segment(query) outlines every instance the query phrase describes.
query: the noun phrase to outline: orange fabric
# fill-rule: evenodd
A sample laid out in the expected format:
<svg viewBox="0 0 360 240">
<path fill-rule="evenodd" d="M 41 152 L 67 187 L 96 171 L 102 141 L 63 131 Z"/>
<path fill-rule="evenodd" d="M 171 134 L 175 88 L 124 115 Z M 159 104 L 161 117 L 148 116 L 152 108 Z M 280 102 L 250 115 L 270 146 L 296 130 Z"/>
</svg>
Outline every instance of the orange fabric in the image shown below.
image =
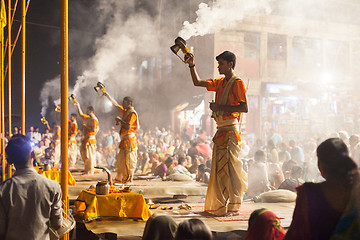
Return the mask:
<svg viewBox="0 0 360 240">
<path fill-rule="evenodd" d="M 60 183 L 61 181 L 61 172 L 57 169 L 53 167 L 52 166 L 51 170 L 45 171 L 40 170 L 39 167 L 34 167 L 37 172 L 47 178 L 58 182 Z M 74 184 L 75 186 L 76 182 L 72 175 L 70 171 L 68 171 L 68 184 L 73 186 Z"/>
<path fill-rule="evenodd" d="M 267 210 L 265 210 L 259 214 L 253 221 L 244 239 L 247 240 L 281 240 L 284 238 L 285 234 L 284 228 L 282 227 L 280 222 L 279 217 L 275 216 L 277 215 L 271 211 Z"/>
<path fill-rule="evenodd" d="M 69 142 L 72 143 L 76 144 L 76 141 L 75 141 L 71 139 L 70 138 L 71 137 L 76 137 L 78 128 L 77 122 L 72 122 L 70 119 L 68 122 L 69 127 Z"/>
<path fill-rule="evenodd" d="M 137 121 L 137 117 L 135 113 L 132 113 L 125 119 L 122 120 L 130 124 L 130 128 L 128 129 L 126 129 L 122 127 L 120 130 L 120 135 L 124 135 L 124 134 L 133 132 L 134 133 L 138 130 Z M 119 113 L 123 116 L 124 116 L 127 110 L 120 106 L 120 108 Z"/>
<path fill-rule="evenodd" d="M 230 105 L 240 105 L 240 102 L 247 102 L 246 94 L 246 90 L 243 81 L 239 79 L 240 80 L 236 80 L 229 94 L 229 98 L 228 103 Z M 223 78 L 212 79 L 208 79 L 207 82 L 208 83 L 207 90 L 210 91 L 215 91 L 216 93 L 215 98 L 215 102 L 219 104 L 221 97 L 226 85 L 225 77 L 221 77 Z M 225 111 L 224 115 L 224 119 L 235 119 L 235 118 L 239 119 L 240 117 L 240 113 L 238 112 L 234 112 L 230 113 Z"/>
<path fill-rule="evenodd" d="M 115 219 L 124 220 L 128 219 L 133 220 L 147 220 L 152 214 L 147 205 L 143 196 L 143 195 L 136 193 L 132 192 L 116 193 L 112 193 L 104 195 L 100 195 L 96 194 L 94 190 L 83 190 L 80 194 L 75 202 L 76 210 L 76 215 L 83 215 L 84 222 L 88 222 L 95 219 Z"/>
<path fill-rule="evenodd" d="M 98 122 L 96 118 L 93 118 L 88 115 L 84 114 L 83 113 L 82 118 L 85 123 L 86 127 L 83 128 L 84 136 L 83 143 L 89 142 L 91 144 L 96 144 L 96 139 L 89 139 L 89 136 L 93 135 L 97 135 L 96 134 L 98 127 Z"/>
<path fill-rule="evenodd" d="M 122 136 L 122 137 L 128 133 L 134 133 L 138 130 L 138 126 L 137 121 L 138 121 L 137 116 L 134 112 L 125 118 L 127 119 L 122 119 L 126 122 L 130 124 L 130 128 L 128 129 L 121 127 L 120 132 L 120 136 Z M 122 139 L 120 143 L 120 148 L 125 149 L 136 149 L 137 147 L 137 140 L 135 136 L 127 139 Z M 121 115 L 125 116 L 127 110 L 120 106 L 120 108 L 119 112 Z"/>
</svg>

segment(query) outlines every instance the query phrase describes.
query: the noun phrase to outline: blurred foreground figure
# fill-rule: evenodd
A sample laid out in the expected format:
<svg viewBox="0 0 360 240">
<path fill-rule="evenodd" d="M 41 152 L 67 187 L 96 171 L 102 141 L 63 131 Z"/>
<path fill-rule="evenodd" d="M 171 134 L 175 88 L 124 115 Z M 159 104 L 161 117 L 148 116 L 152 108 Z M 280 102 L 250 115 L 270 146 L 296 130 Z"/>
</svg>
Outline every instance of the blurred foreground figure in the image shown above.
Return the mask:
<svg viewBox="0 0 360 240">
<path fill-rule="evenodd" d="M 6 148 L 7 161 L 11 164 L 15 165 L 16 170 L 15 174 L 11 178 L 0 184 L 0 239 L 12 240 L 25 239 L 31 239 L 46 240 L 50 239 L 49 230 L 49 225 L 58 230 L 62 222 L 61 199 L 61 192 L 59 183 L 38 174 L 33 167 L 33 161 L 31 157 L 31 148 L 30 139 L 18 133 L 11 138 Z"/>
<path fill-rule="evenodd" d="M 173 240 L 175 237 L 176 232 L 177 228 L 177 225 L 173 218 L 169 216 L 163 215 L 158 215 L 154 214 L 147 220 L 144 231 L 143 235 L 142 240 Z"/>
<path fill-rule="evenodd" d="M 254 211 L 251 215 L 249 219 L 248 231 L 244 240 L 281 240 L 284 238 L 285 234 L 284 228 L 281 225 L 279 217 L 277 217 L 275 213 L 269 210 L 262 208 L 264 209 L 259 209 Z"/>
<path fill-rule="evenodd" d="M 297 198 L 291 225 L 286 235 L 285 239 L 323 240 L 330 239 L 339 221 L 350 203 L 352 203 L 351 198 L 352 188 L 357 184 L 355 175 L 357 167 L 356 163 L 350 158 L 347 146 L 340 138 L 330 138 L 320 144 L 317 149 L 318 165 L 321 174 L 325 181 L 320 183 L 306 183 L 297 188 Z M 358 218 L 359 213 L 355 210 L 354 215 Z"/>
<path fill-rule="evenodd" d="M 229 214 L 237 214 L 241 206 L 243 194 L 247 187 L 247 178 L 242 166 L 241 155 L 241 143 L 239 122 L 241 113 L 248 112 L 246 93 L 243 81 L 234 74 L 233 70 L 235 66 L 236 58 L 232 52 L 226 51 L 216 57 L 219 73 L 226 76 L 216 79 L 200 80 L 195 68 L 194 54 L 188 53 L 186 56 L 186 60 L 189 66 L 192 79 L 195 86 L 206 87 L 208 91 L 216 91 L 215 102 L 210 103 L 210 108 L 213 112 L 213 116 L 217 124 L 217 131 L 213 139 L 214 145 L 212 157 L 212 163 L 205 203 L 205 211 L 218 216 Z"/>
</svg>

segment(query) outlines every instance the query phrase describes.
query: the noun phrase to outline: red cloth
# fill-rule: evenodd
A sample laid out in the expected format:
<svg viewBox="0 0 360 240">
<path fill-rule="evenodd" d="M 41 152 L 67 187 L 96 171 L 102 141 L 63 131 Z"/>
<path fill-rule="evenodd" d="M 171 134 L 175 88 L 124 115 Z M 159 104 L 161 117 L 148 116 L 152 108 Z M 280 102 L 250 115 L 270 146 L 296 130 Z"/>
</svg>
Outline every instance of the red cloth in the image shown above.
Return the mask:
<svg viewBox="0 0 360 240">
<path fill-rule="evenodd" d="M 204 143 L 199 143 L 196 147 L 197 150 L 199 154 L 201 154 L 203 157 L 210 158 L 212 154 L 212 150 L 211 150 L 210 146 Z"/>
<path fill-rule="evenodd" d="M 280 225 L 280 221 L 276 214 L 271 211 L 267 210 L 265 210 L 259 214 L 255 219 L 249 229 L 246 236 L 245 236 L 244 240 L 281 240 L 284 238 L 285 234 L 284 228 Z"/>
</svg>

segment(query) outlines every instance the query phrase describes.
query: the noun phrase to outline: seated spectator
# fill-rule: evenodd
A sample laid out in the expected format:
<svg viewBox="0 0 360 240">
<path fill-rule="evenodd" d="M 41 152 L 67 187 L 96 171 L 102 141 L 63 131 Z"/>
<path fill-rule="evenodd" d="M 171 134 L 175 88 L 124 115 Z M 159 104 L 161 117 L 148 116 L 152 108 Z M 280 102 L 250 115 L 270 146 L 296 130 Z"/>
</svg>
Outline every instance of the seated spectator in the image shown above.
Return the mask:
<svg viewBox="0 0 360 240">
<path fill-rule="evenodd" d="M 165 161 L 156 168 L 154 172 L 154 176 L 159 176 L 164 179 L 166 176 L 168 168 L 172 165 L 173 161 L 174 160 L 170 157 L 168 157 Z"/>
<path fill-rule="evenodd" d="M 206 168 L 204 164 L 202 164 L 198 166 L 198 172 L 196 180 L 200 182 L 202 182 L 208 184 L 209 180 L 210 174 L 209 172 L 206 172 Z"/>
<path fill-rule="evenodd" d="M 285 179 L 285 180 L 279 187 L 279 189 L 285 189 L 294 192 L 296 192 L 296 188 L 304 183 L 304 182 L 301 178 L 302 172 L 302 168 L 299 166 L 293 166 L 292 170 L 291 171 L 290 178 Z"/>
<path fill-rule="evenodd" d="M 254 211 L 250 216 L 248 226 L 248 230 L 244 240 L 281 240 L 284 238 L 285 234 L 284 228 L 281 226 L 279 217 L 276 216 L 276 214 L 269 210 L 263 208 Z"/>
<path fill-rule="evenodd" d="M 174 221 L 172 217 L 164 215 L 159 215 L 153 214 L 147 221 L 145 226 L 143 235 L 142 240 L 173 240 L 175 237 L 177 226 L 176 222 Z"/>
<path fill-rule="evenodd" d="M 270 184 L 270 187 L 273 189 L 277 189 L 284 180 L 284 176 L 279 164 L 280 163 L 275 162 L 276 160 L 275 158 L 272 158 L 268 159 L 268 172 Z"/>
<path fill-rule="evenodd" d="M 199 219 L 189 219 L 182 222 L 178 225 L 178 228 L 176 233 L 175 240 L 185 240 L 183 239 L 190 240 L 212 240 L 212 234 L 210 230 L 206 224 L 202 221 Z"/>
<path fill-rule="evenodd" d="M 255 197 L 264 192 L 270 191 L 270 183 L 268 177 L 268 172 L 267 167 L 265 162 L 266 162 L 265 152 L 261 150 L 258 150 L 255 154 L 254 159 L 254 163 L 249 166 L 248 177 L 248 190 L 246 194 L 249 198 Z"/>
<path fill-rule="evenodd" d="M 180 157 L 178 161 L 178 165 L 174 167 L 171 173 L 172 174 L 182 174 L 192 178 L 193 179 L 195 178 L 195 174 L 191 174 L 186 168 L 185 165 L 186 167 L 186 162 L 187 162 L 185 158 Z"/>
<path fill-rule="evenodd" d="M 291 171 L 293 167 L 293 166 L 297 165 L 297 162 L 293 160 L 290 159 L 290 160 L 283 162 L 282 169 L 283 173 L 285 178 L 290 178 Z"/>
<path fill-rule="evenodd" d="M 156 168 L 156 167 L 160 165 L 159 160 L 159 155 L 157 153 L 153 152 L 150 156 L 150 161 L 149 161 L 151 165 L 151 173 L 155 173 L 154 172 Z"/>
<path fill-rule="evenodd" d="M 278 152 L 274 143 L 272 140 L 269 140 L 267 144 L 267 149 L 268 153 L 267 157 L 268 161 L 273 162 L 278 164 L 279 163 L 279 159 Z"/>
<path fill-rule="evenodd" d="M 306 183 L 297 188 L 297 198 L 291 225 L 284 239 L 329 239 L 333 233 L 337 224 L 349 201 L 353 184 L 353 177 L 352 173 L 357 167 L 356 163 L 349 157 L 349 153 L 346 145 L 340 138 L 330 138 L 320 144 L 317 149 L 318 165 L 321 174 L 326 181 L 319 183 Z"/>
<path fill-rule="evenodd" d="M 288 151 L 288 147 L 285 142 L 280 142 L 279 144 L 279 148 L 280 152 L 278 153 L 279 159 L 279 161 L 283 163 L 284 162 L 289 161 L 291 158 L 290 153 Z"/>
</svg>

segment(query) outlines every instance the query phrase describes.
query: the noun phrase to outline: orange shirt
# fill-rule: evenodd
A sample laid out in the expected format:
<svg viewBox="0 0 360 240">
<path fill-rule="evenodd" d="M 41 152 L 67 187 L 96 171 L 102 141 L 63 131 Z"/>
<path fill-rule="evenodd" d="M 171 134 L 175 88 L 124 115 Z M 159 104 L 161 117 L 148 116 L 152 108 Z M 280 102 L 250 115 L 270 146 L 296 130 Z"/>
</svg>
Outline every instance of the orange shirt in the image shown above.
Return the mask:
<svg viewBox="0 0 360 240">
<path fill-rule="evenodd" d="M 242 80 L 239 79 L 235 81 L 233 86 L 229 93 L 229 95 L 228 104 L 231 105 L 235 106 L 236 105 L 240 105 L 240 102 L 247 102 L 246 94 L 246 90 L 244 84 Z M 207 82 L 208 83 L 207 90 L 210 91 L 214 91 L 216 92 L 215 99 L 215 103 L 219 103 L 227 82 L 226 83 L 225 77 L 221 77 L 223 78 L 212 79 L 208 79 Z M 224 118 L 235 118 L 239 119 L 241 113 L 239 112 L 224 112 Z"/>
<path fill-rule="evenodd" d="M 69 139 L 71 143 L 75 143 L 76 145 L 76 140 L 74 141 L 75 136 L 76 138 L 78 127 L 78 125 L 76 121 L 72 122 L 71 120 L 68 121 L 69 129 Z"/>
<path fill-rule="evenodd" d="M 137 120 L 138 122 L 137 115 L 133 112 L 132 112 L 124 119 L 122 120 L 130 124 L 130 128 L 128 129 L 121 127 L 120 132 L 120 134 L 121 136 L 127 133 L 135 133 L 138 129 L 138 125 Z M 125 116 L 127 110 L 120 106 L 120 108 L 119 113 L 123 116 Z"/>
<path fill-rule="evenodd" d="M 84 137 L 84 138 L 83 142 L 85 143 L 89 141 L 91 145 L 92 144 L 96 144 L 96 139 L 94 138 L 89 137 L 91 136 L 95 136 L 98 131 L 99 127 L 98 121 L 96 117 L 94 117 L 94 118 L 88 115 L 84 114 L 83 113 L 82 118 L 83 120 L 85 125 L 83 129 Z"/>
<path fill-rule="evenodd" d="M 121 106 L 120 105 L 119 113 L 123 116 L 123 120 L 128 123 L 130 124 L 130 128 L 128 129 L 121 127 L 120 132 L 120 136 L 122 137 L 126 135 L 128 133 L 135 133 L 138 129 L 138 121 L 137 114 L 134 112 L 133 112 L 128 115 L 125 113 L 128 111 Z M 129 149 L 129 148 L 133 149 L 137 148 L 137 141 L 135 135 L 134 137 L 122 139 L 120 143 L 120 148 Z M 125 119 L 124 117 L 125 115 Z"/>
</svg>

